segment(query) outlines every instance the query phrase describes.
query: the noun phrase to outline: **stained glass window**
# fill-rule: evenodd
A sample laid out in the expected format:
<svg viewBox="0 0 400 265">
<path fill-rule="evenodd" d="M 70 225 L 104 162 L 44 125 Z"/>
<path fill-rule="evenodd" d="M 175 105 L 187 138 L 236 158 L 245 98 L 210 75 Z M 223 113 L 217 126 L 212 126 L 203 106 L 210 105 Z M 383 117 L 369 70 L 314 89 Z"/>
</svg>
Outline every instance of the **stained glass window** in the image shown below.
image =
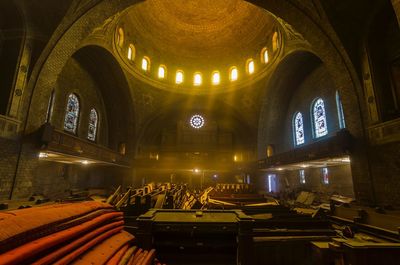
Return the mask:
<svg viewBox="0 0 400 265">
<path fill-rule="evenodd" d="M 294 136 L 295 140 L 294 138 L 295 145 L 300 145 L 304 143 L 305 142 L 304 133 L 303 117 L 301 113 L 299 112 L 297 112 L 294 117 L 293 124 Z"/>
<path fill-rule="evenodd" d="M 328 134 L 327 122 L 326 118 L 326 114 L 324 105 L 324 101 L 320 98 L 319 98 L 314 102 L 313 106 L 312 110 L 313 110 L 314 130 L 315 137 L 318 138 L 324 136 Z"/>
<path fill-rule="evenodd" d="M 204 126 L 205 122 L 205 120 L 201 115 L 197 114 L 196 114 L 191 117 L 189 122 L 192 127 L 196 129 L 199 129 Z"/>
<path fill-rule="evenodd" d="M 340 92 L 336 91 L 336 100 L 338 115 L 339 125 L 340 129 L 342 129 L 346 127 L 344 115 L 343 108 L 339 93 Z"/>
<path fill-rule="evenodd" d="M 87 138 L 92 141 L 95 141 L 96 139 L 97 130 L 98 120 L 98 114 L 97 112 L 93 107 L 90 112 L 89 118 L 89 122 L 88 133 Z"/>
<path fill-rule="evenodd" d="M 74 94 L 70 94 L 68 97 L 67 105 L 64 123 L 64 129 L 69 132 L 76 133 L 78 122 L 79 114 L 79 110 L 80 106 L 79 105 L 79 101 L 78 97 Z"/>
</svg>

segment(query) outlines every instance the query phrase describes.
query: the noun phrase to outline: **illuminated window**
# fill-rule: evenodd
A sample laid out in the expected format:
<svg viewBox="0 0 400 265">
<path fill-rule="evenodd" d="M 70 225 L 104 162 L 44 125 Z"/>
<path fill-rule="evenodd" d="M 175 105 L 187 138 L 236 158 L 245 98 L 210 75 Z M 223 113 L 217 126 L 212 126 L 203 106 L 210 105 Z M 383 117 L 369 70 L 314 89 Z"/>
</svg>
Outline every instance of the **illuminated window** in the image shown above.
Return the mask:
<svg viewBox="0 0 400 265">
<path fill-rule="evenodd" d="M 267 48 L 263 48 L 261 52 L 261 61 L 265 64 L 267 64 L 269 61 L 269 57 Z"/>
<path fill-rule="evenodd" d="M 299 145 L 303 144 L 305 142 L 304 133 L 303 117 L 301 113 L 299 112 L 298 112 L 294 115 L 293 122 L 294 139 L 294 143 L 296 146 Z"/>
<path fill-rule="evenodd" d="M 272 39 L 272 48 L 273 52 L 276 52 L 278 49 L 279 45 L 278 32 L 274 32 Z"/>
<path fill-rule="evenodd" d="M 128 55 L 127 53 L 128 60 L 134 60 L 136 53 L 136 52 L 135 48 L 133 44 L 130 44 L 128 48 Z"/>
<path fill-rule="evenodd" d="M 163 79 L 166 77 L 166 67 L 164 65 L 160 65 L 158 69 L 158 78 Z"/>
<path fill-rule="evenodd" d="M 122 28 L 118 28 L 117 37 L 117 43 L 119 47 L 122 47 L 124 42 L 124 32 Z"/>
<path fill-rule="evenodd" d="M 328 134 L 327 122 L 325 109 L 324 105 L 324 101 L 320 98 L 319 98 L 314 101 L 314 103 L 312 109 L 314 130 L 314 134 L 315 138 L 318 138 L 324 136 Z"/>
<path fill-rule="evenodd" d="M 339 93 L 340 92 L 336 91 L 336 102 L 338 115 L 339 125 L 340 129 L 346 128 L 345 120 L 344 115 L 343 108 Z"/>
<path fill-rule="evenodd" d="M 329 177 L 328 168 L 322 168 L 322 179 L 324 184 L 329 184 Z"/>
<path fill-rule="evenodd" d="M 305 184 L 306 183 L 305 176 L 305 171 L 304 169 L 300 169 L 299 172 L 299 176 L 300 182 L 301 184 Z"/>
<path fill-rule="evenodd" d="M 268 185 L 267 183 L 268 188 L 268 192 L 273 193 L 277 191 L 276 174 L 268 174 Z"/>
<path fill-rule="evenodd" d="M 218 85 L 220 82 L 220 73 L 218 71 L 214 71 L 212 75 L 212 84 L 214 85 Z"/>
<path fill-rule="evenodd" d="M 236 67 L 231 67 L 230 72 L 230 76 L 229 74 L 230 80 L 231 81 L 236 81 L 238 78 L 238 71 Z"/>
<path fill-rule="evenodd" d="M 247 70 L 248 74 L 253 74 L 255 70 L 255 68 L 254 61 L 251 59 L 250 58 L 247 62 Z"/>
<path fill-rule="evenodd" d="M 204 126 L 205 122 L 205 120 L 201 115 L 197 114 L 193 115 L 190 119 L 189 124 L 192 125 L 190 126 L 196 129 L 199 129 Z"/>
<path fill-rule="evenodd" d="M 89 118 L 89 122 L 88 133 L 87 138 L 92 141 L 95 141 L 96 139 L 97 130 L 98 120 L 98 114 L 97 112 L 93 107 L 90 112 Z"/>
<path fill-rule="evenodd" d="M 200 73 L 195 73 L 194 76 L 194 81 L 193 81 L 195 86 L 200 86 L 202 82 L 202 77 Z"/>
<path fill-rule="evenodd" d="M 80 107 L 79 101 L 78 97 L 74 94 L 73 93 L 68 96 L 68 98 L 66 112 L 64 122 L 64 129 L 69 132 L 76 133 L 78 122 Z"/>
<path fill-rule="evenodd" d="M 150 61 L 148 57 L 143 57 L 142 61 L 142 65 L 141 66 L 142 70 L 147 71 L 150 69 Z"/>
<path fill-rule="evenodd" d="M 184 79 L 183 75 L 183 71 L 178 70 L 176 73 L 176 81 L 175 79 L 176 84 L 180 84 L 183 83 L 183 77 Z"/>
</svg>

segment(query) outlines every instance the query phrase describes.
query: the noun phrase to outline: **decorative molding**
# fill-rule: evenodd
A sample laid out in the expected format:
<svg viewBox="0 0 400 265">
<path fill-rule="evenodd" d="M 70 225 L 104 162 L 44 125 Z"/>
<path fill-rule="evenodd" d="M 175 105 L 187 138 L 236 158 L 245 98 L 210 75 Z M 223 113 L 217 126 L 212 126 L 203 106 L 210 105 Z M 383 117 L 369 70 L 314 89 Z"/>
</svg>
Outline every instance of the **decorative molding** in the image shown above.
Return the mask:
<svg viewBox="0 0 400 265">
<path fill-rule="evenodd" d="M 299 40 L 305 42 L 306 42 L 305 38 L 299 33 L 288 23 L 284 20 L 278 17 L 277 18 L 278 22 L 280 23 L 286 34 L 287 40 L 293 41 L 294 40 Z"/>
</svg>

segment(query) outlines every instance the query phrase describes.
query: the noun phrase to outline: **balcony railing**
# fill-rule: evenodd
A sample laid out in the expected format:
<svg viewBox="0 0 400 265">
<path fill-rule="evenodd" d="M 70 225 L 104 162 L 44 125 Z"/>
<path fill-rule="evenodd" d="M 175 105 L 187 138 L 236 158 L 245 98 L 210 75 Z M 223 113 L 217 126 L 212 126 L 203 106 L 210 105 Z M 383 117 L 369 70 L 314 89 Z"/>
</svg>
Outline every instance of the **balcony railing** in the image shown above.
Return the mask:
<svg viewBox="0 0 400 265">
<path fill-rule="evenodd" d="M 349 154 L 351 150 L 351 136 L 349 132 L 344 130 L 337 133 L 337 135 L 328 138 L 314 143 L 293 149 L 293 150 L 277 154 L 267 158 L 258 161 L 258 168 L 263 169 L 270 168 L 278 166 L 291 164 L 320 159 L 344 155 Z"/>
<path fill-rule="evenodd" d="M 46 150 L 63 154 L 70 156 L 78 157 L 84 159 L 90 159 L 109 164 L 113 164 L 123 166 L 128 166 L 130 165 L 128 157 L 108 148 L 95 143 L 92 143 L 87 140 L 79 138 L 75 136 L 65 132 L 55 129 L 50 125 L 44 125 L 42 128 L 42 143 L 45 143 L 43 150 Z"/>
</svg>

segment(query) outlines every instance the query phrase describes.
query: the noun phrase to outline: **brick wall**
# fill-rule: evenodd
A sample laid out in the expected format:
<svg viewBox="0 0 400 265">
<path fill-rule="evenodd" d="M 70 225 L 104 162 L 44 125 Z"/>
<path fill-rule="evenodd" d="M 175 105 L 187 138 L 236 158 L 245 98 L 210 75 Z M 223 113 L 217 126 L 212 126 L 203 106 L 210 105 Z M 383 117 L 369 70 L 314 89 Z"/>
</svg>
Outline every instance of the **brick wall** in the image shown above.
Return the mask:
<svg viewBox="0 0 400 265">
<path fill-rule="evenodd" d="M 338 114 L 336 105 L 335 92 L 336 92 L 334 84 L 325 67 L 321 65 L 306 77 L 306 78 L 292 94 L 284 122 L 286 126 L 281 138 L 276 140 L 283 146 L 282 151 L 286 151 L 292 149 L 294 146 L 293 121 L 294 114 L 299 111 L 302 113 L 304 126 L 305 138 L 305 144 L 308 144 L 336 134 L 339 129 L 338 118 Z M 313 121 L 312 104 L 316 98 L 321 98 L 324 102 L 326 114 L 328 131 L 328 135 L 317 139 L 313 135 Z"/>
<path fill-rule="evenodd" d="M 71 189 L 82 189 L 97 188 L 112 189 L 120 184 L 128 187 L 132 172 L 127 169 L 123 170 L 115 167 L 72 165 L 50 162 L 38 161 L 39 146 L 35 143 L 37 139 L 33 136 L 24 141 L 13 194 L 13 199 L 20 199 L 27 198 L 33 194 L 42 194 L 51 198 L 62 198 L 68 195 Z M 76 93 L 80 100 L 80 112 L 77 136 L 86 140 L 88 128 L 88 119 L 91 108 L 95 107 L 99 115 L 99 124 L 96 143 L 107 146 L 109 141 L 108 126 L 108 117 L 98 83 L 75 58 L 71 58 L 67 63 L 60 74 L 55 87 L 55 98 L 51 121 L 56 128 L 63 130 L 63 125 L 67 98 L 70 93 Z M 7 147 L 2 150 L 6 154 L 0 156 L 0 166 L 3 165 L 0 173 L 0 199 L 6 199 L 9 195 L 15 168 L 18 148 L 17 142 L 4 140 L 0 145 Z M 48 98 L 43 98 L 41 105 L 47 106 Z"/>
<path fill-rule="evenodd" d="M 374 187 L 375 192 L 378 203 L 383 205 L 387 204 L 396 205 L 400 205 L 400 142 L 371 147 L 369 151 L 371 172 L 373 177 Z"/>
<path fill-rule="evenodd" d="M 80 102 L 79 124 L 77 132 L 77 136 L 83 139 L 87 139 L 89 117 L 90 111 L 93 107 L 97 110 L 99 117 L 97 136 L 96 142 L 107 147 L 108 141 L 108 130 L 107 115 L 101 95 L 98 86 L 95 81 L 82 65 L 73 58 L 71 58 L 65 66 L 58 79 L 55 89 L 55 99 L 51 123 L 58 129 L 63 130 L 64 120 L 67 101 L 68 97 L 71 93 L 75 93 L 78 97 Z"/>
<path fill-rule="evenodd" d="M 8 199 L 15 171 L 15 165 L 17 157 L 18 149 L 18 144 L 16 141 L 0 138 L 0 147 L 1 145 L 0 152 L 0 200 Z"/>
</svg>

